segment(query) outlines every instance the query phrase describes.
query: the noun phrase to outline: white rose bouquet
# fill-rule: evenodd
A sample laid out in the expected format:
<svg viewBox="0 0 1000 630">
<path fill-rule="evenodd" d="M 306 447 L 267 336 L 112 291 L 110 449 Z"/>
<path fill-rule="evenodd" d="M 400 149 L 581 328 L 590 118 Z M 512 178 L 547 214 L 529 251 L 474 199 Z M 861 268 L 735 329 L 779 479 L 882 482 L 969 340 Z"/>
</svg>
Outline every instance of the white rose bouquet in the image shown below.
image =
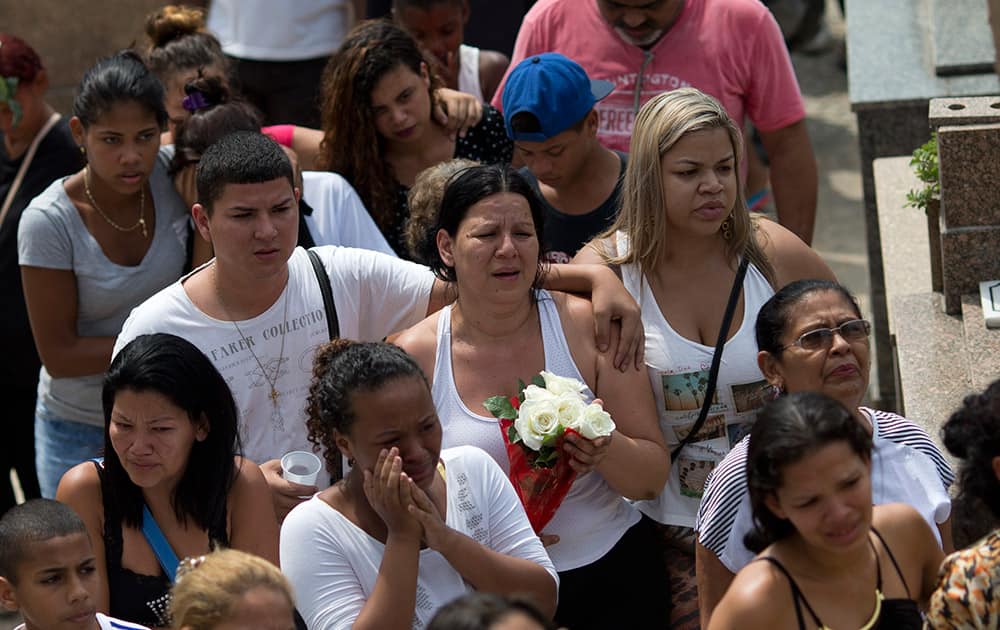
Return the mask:
<svg viewBox="0 0 1000 630">
<path fill-rule="evenodd" d="M 532 379 L 531 384 L 519 383 L 519 393 L 516 397 L 495 396 L 484 401 L 484 407 L 499 421 L 510 464 L 509 476 L 518 494 L 536 533 L 540 532 L 553 516 L 575 480 L 576 473 L 569 464 L 562 450 L 563 439 L 569 431 L 591 440 L 611 434 L 616 425 L 599 403 L 586 403 L 583 393 L 586 386 L 577 380 L 559 376 L 544 371 Z"/>
</svg>

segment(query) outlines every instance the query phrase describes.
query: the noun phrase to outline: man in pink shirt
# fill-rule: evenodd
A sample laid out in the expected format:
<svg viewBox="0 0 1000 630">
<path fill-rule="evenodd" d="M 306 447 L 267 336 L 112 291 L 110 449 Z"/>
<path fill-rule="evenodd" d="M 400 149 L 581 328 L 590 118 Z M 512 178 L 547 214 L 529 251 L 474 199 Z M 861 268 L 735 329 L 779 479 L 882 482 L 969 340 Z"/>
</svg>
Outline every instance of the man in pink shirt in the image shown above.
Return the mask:
<svg viewBox="0 0 1000 630">
<path fill-rule="evenodd" d="M 779 221 L 810 244 L 816 211 L 817 169 L 805 122 L 805 110 L 794 73 L 780 30 L 766 7 L 758 0 L 539 0 L 524 18 L 510 64 L 511 69 L 526 57 L 549 51 L 558 52 L 577 61 L 592 79 L 606 79 L 616 84 L 613 93 L 595 106 L 600 116 L 598 136 L 608 148 L 627 152 L 634 119 L 641 105 L 660 92 L 690 85 L 716 97 L 739 125 L 748 118 L 759 131 L 770 160 L 772 187 Z M 492 104 L 500 109 L 504 83 L 500 85 Z"/>
</svg>

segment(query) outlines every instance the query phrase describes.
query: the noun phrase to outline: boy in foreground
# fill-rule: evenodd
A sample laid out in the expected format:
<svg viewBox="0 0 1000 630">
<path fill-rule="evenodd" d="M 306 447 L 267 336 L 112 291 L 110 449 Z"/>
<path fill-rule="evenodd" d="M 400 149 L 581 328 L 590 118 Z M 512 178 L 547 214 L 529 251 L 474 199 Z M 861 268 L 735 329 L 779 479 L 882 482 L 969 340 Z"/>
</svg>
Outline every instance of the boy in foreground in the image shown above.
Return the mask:
<svg viewBox="0 0 1000 630">
<path fill-rule="evenodd" d="M 50 499 L 36 499 L 12 508 L 0 519 L 0 603 L 8 611 L 20 611 L 25 622 L 13 630 L 148 630 L 143 626 L 121 621 L 97 612 L 95 592 L 98 585 L 97 562 L 83 521 L 69 507 Z"/>
</svg>

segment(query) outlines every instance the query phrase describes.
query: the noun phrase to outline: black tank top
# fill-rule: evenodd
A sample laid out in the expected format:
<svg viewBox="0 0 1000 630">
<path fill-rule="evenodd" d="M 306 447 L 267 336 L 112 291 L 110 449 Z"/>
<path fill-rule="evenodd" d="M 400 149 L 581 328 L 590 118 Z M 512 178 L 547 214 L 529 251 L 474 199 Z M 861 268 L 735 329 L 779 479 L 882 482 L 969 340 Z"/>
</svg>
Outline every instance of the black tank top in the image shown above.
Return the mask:
<svg viewBox="0 0 1000 630">
<path fill-rule="evenodd" d="M 94 462 L 100 478 L 104 513 L 104 529 L 103 534 L 110 601 L 110 616 L 151 627 L 166 627 L 170 625 L 168 610 L 171 581 L 161 570 L 159 575 L 144 575 L 122 567 L 123 538 L 122 533 L 123 516 L 109 499 L 110 493 L 102 464 Z M 226 522 L 227 509 L 224 505 L 219 517 L 208 532 L 211 547 L 218 545 L 228 547 L 229 543 Z"/>
<path fill-rule="evenodd" d="M 907 583 L 891 550 L 879 532 L 873 526 L 872 531 L 885 549 L 907 593 L 907 598 L 885 599 L 882 594 L 882 581 L 881 564 L 876 550 L 877 586 L 876 584 L 876 609 L 872 619 L 861 630 L 921 630 L 923 624 L 917 604 L 912 598 Z M 818 629 L 829 630 L 812 608 L 790 573 L 779 561 L 772 557 L 765 556 L 758 559 L 767 561 L 778 569 L 788 580 L 791 588 L 799 630 L 807 630 L 802 610 L 803 604 Z M 874 545 L 869 537 L 869 544 L 875 552 Z"/>
</svg>

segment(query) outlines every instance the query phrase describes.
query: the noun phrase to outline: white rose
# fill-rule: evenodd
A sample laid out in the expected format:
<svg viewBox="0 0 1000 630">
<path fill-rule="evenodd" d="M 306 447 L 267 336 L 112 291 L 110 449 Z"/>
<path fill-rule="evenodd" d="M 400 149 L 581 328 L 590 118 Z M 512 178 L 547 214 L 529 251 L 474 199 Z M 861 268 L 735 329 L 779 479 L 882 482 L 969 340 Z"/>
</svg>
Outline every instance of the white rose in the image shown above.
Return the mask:
<svg viewBox="0 0 1000 630">
<path fill-rule="evenodd" d="M 542 371 L 541 375 L 545 383 L 545 389 L 557 396 L 570 393 L 580 396 L 585 388 L 585 384 L 573 378 L 562 377 L 546 371 Z"/>
<path fill-rule="evenodd" d="M 591 440 L 601 437 L 609 435 L 615 430 L 616 426 L 610 415 L 604 410 L 602 406 L 596 403 L 591 403 L 584 409 L 582 414 L 578 418 L 576 422 L 568 427 L 577 431 L 584 437 Z"/>
<path fill-rule="evenodd" d="M 565 427 L 569 427 L 578 422 L 583 413 L 587 405 L 577 393 L 564 393 L 554 398 L 557 412 L 557 418 L 561 426 Z"/>
<path fill-rule="evenodd" d="M 524 444 L 534 451 L 540 450 L 545 439 L 557 434 L 561 428 L 558 419 L 558 409 L 554 397 L 549 399 L 525 400 L 520 407 L 514 425 Z"/>
<path fill-rule="evenodd" d="M 525 401 L 552 400 L 556 399 L 554 394 L 546 389 L 533 384 L 528 384 L 522 393 L 524 393 Z"/>
</svg>

